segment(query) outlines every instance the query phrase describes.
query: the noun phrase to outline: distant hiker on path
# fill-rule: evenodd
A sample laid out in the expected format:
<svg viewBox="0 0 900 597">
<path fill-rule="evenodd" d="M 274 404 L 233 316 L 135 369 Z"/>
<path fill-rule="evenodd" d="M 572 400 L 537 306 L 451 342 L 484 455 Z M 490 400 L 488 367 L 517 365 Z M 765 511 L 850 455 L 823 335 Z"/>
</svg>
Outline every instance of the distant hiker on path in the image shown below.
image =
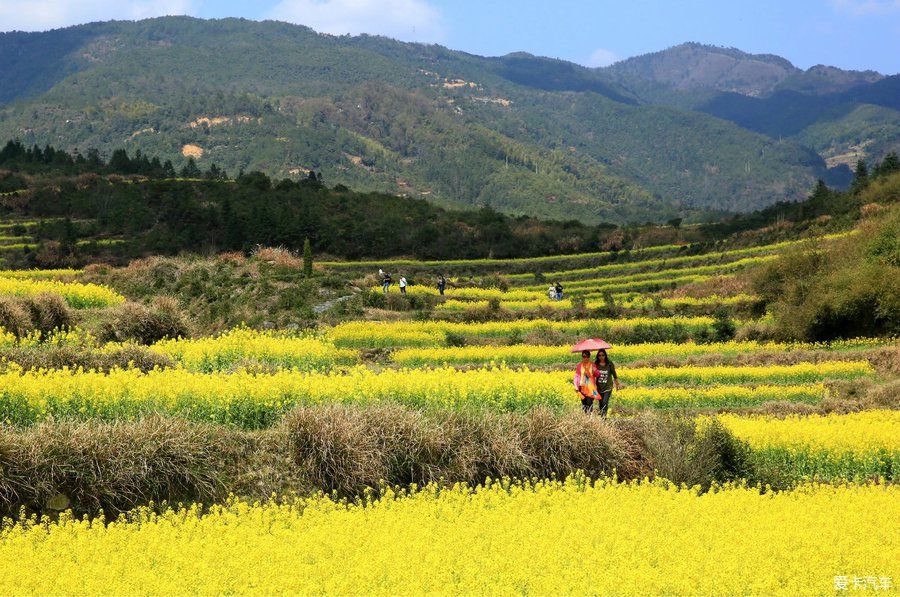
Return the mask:
<svg viewBox="0 0 900 597">
<path fill-rule="evenodd" d="M 392 281 L 390 274 L 386 272 L 382 272 L 382 289 L 384 294 L 387 294 Z"/>
<path fill-rule="evenodd" d="M 400 291 L 402 294 L 406 294 L 407 288 L 407 281 L 405 277 L 401 275 L 399 282 L 399 287 Z"/>
<path fill-rule="evenodd" d="M 599 395 L 598 410 L 601 417 L 606 418 L 613 387 L 619 391 L 621 387 L 617 374 L 615 366 L 608 356 L 606 350 L 601 349 L 597 351 L 594 363 L 596 375 L 596 388 Z"/>
<path fill-rule="evenodd" d="M 445 292 L 446 284 L 446 280 L 444 276 L 443 275 L 439 275 L 437 285 L 438 290 L 440 295 L 443 296 Z"/>
<path fill-rule="evenodd" d="M 582 359 L 575 369 L 573 384 L 576 392 L 581 399 L 582 407 L 585 414 L 591 414 L 593 407 L 593 401 L 600 398 L 596 387 L 597 372 L 595 364 L 590 359 L 591 355 L 589 349 L 582 352 Z"/>
</svg>

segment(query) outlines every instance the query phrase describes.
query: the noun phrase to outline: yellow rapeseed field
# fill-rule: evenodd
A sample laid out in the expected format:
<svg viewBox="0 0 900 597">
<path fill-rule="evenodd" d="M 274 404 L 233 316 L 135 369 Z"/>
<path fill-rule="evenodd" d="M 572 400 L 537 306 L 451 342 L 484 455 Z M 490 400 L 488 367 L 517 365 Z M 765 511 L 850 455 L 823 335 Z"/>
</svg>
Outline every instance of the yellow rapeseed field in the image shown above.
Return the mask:
<svg viewBox="0 0 900 597">
<path fill-rule="evenodd" d="M 24 296 L 45 293 L 59 294 L 72 307 L 76 308 L 99 307 L 105 307 L 124 302 L 124 297 L 108 287 L 91 283 L 64 282 L 32 278 L 20 278 L 0 277 L 0 295 L 11 295 Z"/>
<path fill-rule="evenodd" d="M 162 412 L 250 427 L 268 425 L 293 406 L 338 403 L 361 404 L 391 401 L 417 407 L 472 408 L 502 411 L 521 410 L 540 405 L 563 407 L 577 404 L 570 372 L 485 367 L 464 371 L 453 368 L 388 370 L 377 372 L 362 366 L 323 372 L 282 370 L 269 374 L 257 374 L 244 371 L 204 373 L 175 368 L 143 373 L 137 369 L 115 370 L 108 373 L 75 371 L 65 369 L 22 372 L 12 365 L 0 377 L 0 420 L 23 425 L 51 417 L 104 418 L 132 418 L 148 412 Z M 851 378 L 871 373 L 868 362 L 827 362 L 786 366 L 732 367 L 633 368 L 619 375 L 628 387 L 613 400 L 615 404 L 642 406 L 719 406 L 755 404 L 768 400 L 789 400 L 814 402 L 824 394 L 824 388 L 814 383 L 828 377 Z M 698 388 L 640 388 L 641 384 L 653 386 L 668 384 L 697 384 Z M 731 383 L 756 383 L 758 390 L 721 385 Z"/>
<path fill-rule="evenodd" d="M 242 363 L 256 363 L 307 370 L 324 369 L 336 364 L 354 364 L 357 360 L 358 352 L 348 349 L 339 349 L 329 342 L 316 337 L 306 337 L 267 331 L 258 331 L 245 328 L 235 328 L 217 337 L 165 340 L 151 346 L 154 351 L 171 356 L 183 367 L 190 370 L 210 372 L 228 369 Z"/>
<path fill-rule="evenodd" d="M 652 327 L 660 330 L 681 328 L 688 331 L 706 329 L 714 323 L 713 317 L 699 316 L 695 317 L 642 317 L 556 321 L 545 319 L 506 321 L 493 321 L 481 323 L 461 323 L 442 321 L 405 321 L 389 322 L 351 321 L 339 324 L 326 331 L 326 335 L 339 346 L 357 347 L 404 346 L 444 346 L 447 333 L 482 338 L 493 338 L 508 337 L 514 334 L 564 334 L 576 337 L 594 337 L 601 334 L 612 334 L 608 339 L 615 342 L 615 334 L 630 332 L 639 327 Z"/>
<path fill-rule="evenodd" d="M 830 343 L 797 343 L 742 341 L 717 342 L 701 344 L 690 342 L 660 342 L 618 345 L 609 351 L 610 358 L 618 364 L 657 357 L 681 359 L 692 356 L 709 355 L 731 356 L 764 352 L 786 352 L 800 350 L 826 350 L 843 351 L 880 346 L 888 342 L 874 339 L 857 339 Z M 569 353 L 569 345 L 549 346 L 520 344 L 508 346 L 482 346 L 415 348 L 404 348 L 394 351 L 391 356 L 393 362 L 409 366 L 447 363 L 458 364 L 500 363 L 534 365 L 559 365 L 571 360 Z"/>
<path fill-rule="evenodd" d="M 197 507 L 156 515 L 144 511 L 108 524 L 63 518 L 58 522 L 7 526 L 0 534 L 0 594 L 266 594 L 419 595 L 423 594 L 512 595 L 812 595 L 835 594 L 843 579 L 872 578 L 878 587 L 892 585 L 900 573 L 900 488 L 895 485 L 806 485 L 790 492 L 762 494 L 756 489 L 732 486 L 702 494 L 656 482 L 621 484 L 570 479 L 564 482 L 545 481 L 534 484 L 497 483 L 474 490 L 459 486 L 442 490 L 432 487 L 400 497 L 392 493 L 363 505 L 340 504 L 323 497 L 278 504 L 253 505 L 235 501 L 202 515 Z"/>
<path fill-rule="evenodd" d="M 758 449 L 769 448 L 810 449 L 835 453 L 854 452 L 868 452 L 874 450 L 900 451 L 900 410 L 869 410 L 854 413 L 801 416 L 790 416 L 783 418 L 760 416 L 744 416 L 725 414 L 719 416 L 720 420 L 739 438 L 746 441 L 753 447 Z"/>
</svg>

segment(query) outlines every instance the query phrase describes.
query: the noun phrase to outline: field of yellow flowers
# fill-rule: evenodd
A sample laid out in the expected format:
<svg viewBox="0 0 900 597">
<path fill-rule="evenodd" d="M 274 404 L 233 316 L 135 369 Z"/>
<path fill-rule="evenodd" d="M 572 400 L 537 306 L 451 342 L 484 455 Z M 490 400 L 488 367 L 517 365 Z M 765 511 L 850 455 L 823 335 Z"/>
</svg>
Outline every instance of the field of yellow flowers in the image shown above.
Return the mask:
<svg viewBox="0 0 900 597">
<path fill-rule="evenodd" d="M 806 485 L 789 492 L 764 494 L 748 487 L 730 486 L 704 493 L 648 482 L 627 484 L 571 478 L 564 482 L 496 483 L 474 489 L 428 487 L 401 496 L 390 491 L 380 498 L 352 505 L 320 497 L 262 505 L 235 501 L 203 513 L 196 507 L 156 514 L 145 510 L 107 524 L 63 518 L 55 522 L 22 522 L 0 531 L 0 594 L 409 594 L 594 594 L 811 595 L 834 594 L 845 577 L 871 578 L 886 590 L 898 576 L 900 493 L 896 485 Z"/>
<path fill-rule="evenodd" d="M 322 495 L 323 483 L 258 503 L 234 496 L 228 502 L 143 507 L 116 518 L 80 518 L 64 511 L 75 492 L 60 488 L 81 478 L 73 464 L 45 467 L 38 494 L 53 499 L 28 501 L 22 518 L 0 522 L 0 594 L 581 594 L 802 595 L 845 594 L 853 585 L 888 594 L 900 580 L 900 489 L 900 412 L 889 391 L 869 400 L 868 388 L 895 388 L 896 339 L 861 338 L 817 345 L 753 340 L 713 341 L 722 320 L 705 315 L 720 307 L 755 319 L 745 307 L 758 301 L 746 288 L 702 296 L 670 292 L 686 284 L 704 283 L 758 265 L 804 242 L 790 242 L 696 254 L 677 244 L 634 251 L 527 259 L 323 264 L 334 271 L 359 272 L 378 267 L 459 274 L 443 297 L 431 286 L 413 285 L 408 295 L 429 300 L 429 316 L 344 321 L 296 332 L 235 328 L 213 336 L 167 339 L 142 345 L 99 341 L 81 327 L 53 334 L 0 334 L 0 465 L 11 453 L 4 431 L 55 434 L 51 451 L 70 449 L 99 470 L 105 440 L 120 427 L 162 418 L 211 437 L 241 437 L 244 451 L 270 449 L 293 472 L 314 478 L 314 451 L 328 471 L 366 466 L 366 457 L 347 440 L 371 432 L 371 441 L 411 447 L 390 466 L 415 471 L 417 449 L 439 462 L 450 448 L 471 451 L 476 462 L 513 457 L 511 449 L 569 462 L 585 437 L 603 437 L 645 465 L 626 482 L 565 475 L 582 465 L 528 479 L 480 479 L 477 487 L 449 483 Z M 573 382 L 570 343 L 587 336 L 609 339 L 622 388 L 613 393 L 610 421 L 582 417 Z M 79 282 L 79 270 L 0 271 L 0 295 L 56 294 L 87 315 L 127 300 L 114 288 Z M 678 487 L 662 477 L 658 452 L 696 467 L 710 446 L 695 438 L 710 430 L 738 474 Z M 97 371 L 61 365 L 29 369 L 16 360 L 35 352 L 119 354 L 130 350 L 163 363 L 143 370 L 131 361 Z M 449 435 L 424 436 L 440 420 L 444 430 L 481 429 L 498 445 Z M 394 428 L 377 419 L 367 428 L 345 412 L 362 413 L 360 420 L 402 405 Z M 503 273 L 503 289 L 463 279 L 471 271 Z M 152 469 L 156 451 L 183 447 L 149 445 L 135 460 L 140 470 Z M 545 286 L 564 281 L 567 299 L 550 302 Z M 536 421 L 558 426 L 551 437 L 527 426 Z M 471 310 L 481 310 L 481 319 L 466 320 Z M 1 489 L 27 483 L 16 477 Z M 665 427 L 670 418 L 689 425 Z"/>
<path fill-rule="evenodd" d="M 288 410 L 300 405 L 396 403 L 422 408 L 450 408 L 503 411 L 520 411 L 539 406 L 563 409 L 577 403 L 569 373 L 500 367 L 463 370 L 450 367 L 375 371 L 362 365 L 323 373 L 286 369 L 263 373 L 244 370 L 206 373 L 181 368 L 154 370 L 146 373 L 133 369 L 105 372 L 70 370 L 21 371 L 11 365 L 0 376 L 0 420 L 18 424 L 29 424 L 51 418 L 73 418 L 130 419 L 157 412 L 251 428 L 270 425 Z M 823 379 L 856 379 L 874 375 L 870 364 L 864 360 L 765 366 L 655 367 L 631 368 L 620 376 L 629 386 L 617 395 L 618 405 L 637 407 L 744 406 L 774 401 L 816 402 L 826 395 Z"/>
</svg>

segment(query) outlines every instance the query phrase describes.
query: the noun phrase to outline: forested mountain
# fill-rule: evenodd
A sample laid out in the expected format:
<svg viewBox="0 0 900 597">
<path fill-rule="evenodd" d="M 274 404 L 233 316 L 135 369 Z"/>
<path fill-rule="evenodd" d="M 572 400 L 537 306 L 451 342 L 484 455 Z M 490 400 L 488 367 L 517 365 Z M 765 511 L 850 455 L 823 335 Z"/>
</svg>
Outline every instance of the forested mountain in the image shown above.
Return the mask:
<svg viewBox="0 0 900 597">
<path fill-rule="evenodd" d="M 192 156 L 201 167 L 214 162 L 233 174 L 258 168 L 275 177 L 303 178 L 311 170 L 321 173 L 329 184 L 342 183 L 357 189 L 404 194 L 452 207 L 490 206 L 502 212 L 589 222 L 663 221 L 678 215 L 696 217 L 715 211 L 747 211 L 779 201 L 804 198 L 819 177 L 840 184 L 849 170 L 829 170 L 820 153 L 830 139 L 839 137 L 873 152 L 892 149 L 898 120 L 888 80 L 875 73 L 845 73 L 827 69 L 804 75 L 777 57 L 753 58 L 781 74 L 750 80 L 778 80 L 749 90 L 734 84 L 734 77 L 697 75 L 700 86 L 671 85 L 672 74 L 658 80 L 633 60 L 602 70 L 520 53 L 491 58 L 371 36 L 329 36 L 286 23 L 168 17 L 134 22 L 97 23 L 48 32 L 0 34 L 0 138 L 19 138 L 26 146 L 52 144 L 68 151 L 96 149 L 106 156 L 119 147 L 171 160 L 179 170 Z M 816 87 L 816 99 L 840 93 L 854 110 L 834 109 L 788 136 L 770 122 L 769 108 L 754 104 L 733 114 L 728 99 L 774 102 L 780 88 L 804 95 L 816 77 L 829 82 Z"/>
<path fill-rule="evenodd" d="M 606 69 L 614 80 L 629 87 L 645 101 L 703 112 L 735 123 L 746 129 L 761 133 L 773 139 L 789 139 L 811 148 L 822 156 L 830 167 L 842 170 L 833 173 L 836 184 L 847 180 L 858 159 L 876 160 L 900 148 L 900 75 L 886 76 L 873 71 L 848 71 L 821 65 L 804 70 L 777 56 L 748 54 L 735 49 L 688 43 L 659 52 L 628 59 Z"/>
</svg>

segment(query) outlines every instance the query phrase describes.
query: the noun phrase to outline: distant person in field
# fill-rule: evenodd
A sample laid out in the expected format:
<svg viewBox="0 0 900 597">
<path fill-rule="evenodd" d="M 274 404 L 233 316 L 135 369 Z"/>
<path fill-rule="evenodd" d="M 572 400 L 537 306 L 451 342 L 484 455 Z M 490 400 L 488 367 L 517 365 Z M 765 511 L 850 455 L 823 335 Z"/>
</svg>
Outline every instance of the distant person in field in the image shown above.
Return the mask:
<svg viewBox="0 0 900 597">
<path fill-rule="evenodd" d="M 614 363 L 608 357 L 606 350 L 601 349 L 597 351 L 594 363 L 596 375 L 596 388 L 599 395 L 598 410 L 601 417 L 606 418 L 610 400 L 614 386 L 617 391 L 621 388 Z"/>
<path fill-rule="evenodd" d="M 407 281 L 405 277 L 406 276 L 401 276 L 399 280 L 399 287 L 400 291 L 402 294 L 406 294 L 407 290 Z"/>
<path fill-rule="evenodd" d="M 438 276 L 438 278 L 437 287 L 441 296 L 443 296 L 445 292 L 446 284 L 446 280 L 445 278 L 442 274 Z"/>
<path fill-rule="evenodd" d="M 387 294 L 392 283 L 392 279 L 390 274 L 386 272 L 383 272 L 382 283 L 383 294 Z"/>
<path fill-rule="evenodd" d="M 597 372 L 595 365 L 590 358 L 590 351 L 586 350 L 582 352 L 582 361 L 576 366 L 573 381 L 574 388 L 581 400 L 583 410 L 585 414 L 591 414 L 593 407 L 593 403 L 595 399 L 599 399 L 599 395 L 596 384 Z"/>
<path fill-rule="evenodd" d="M 547 293 L 550 300 L 556 300 L 556 289 L 555 285 L 551 284 L 548 289 Z"/>
<path fill-rule="evenodd" d="M 556 282 L 555 286 L 556 300 L 562 300 L 563 298 L 563 288 L 560 282 Z"/>
</svg>

